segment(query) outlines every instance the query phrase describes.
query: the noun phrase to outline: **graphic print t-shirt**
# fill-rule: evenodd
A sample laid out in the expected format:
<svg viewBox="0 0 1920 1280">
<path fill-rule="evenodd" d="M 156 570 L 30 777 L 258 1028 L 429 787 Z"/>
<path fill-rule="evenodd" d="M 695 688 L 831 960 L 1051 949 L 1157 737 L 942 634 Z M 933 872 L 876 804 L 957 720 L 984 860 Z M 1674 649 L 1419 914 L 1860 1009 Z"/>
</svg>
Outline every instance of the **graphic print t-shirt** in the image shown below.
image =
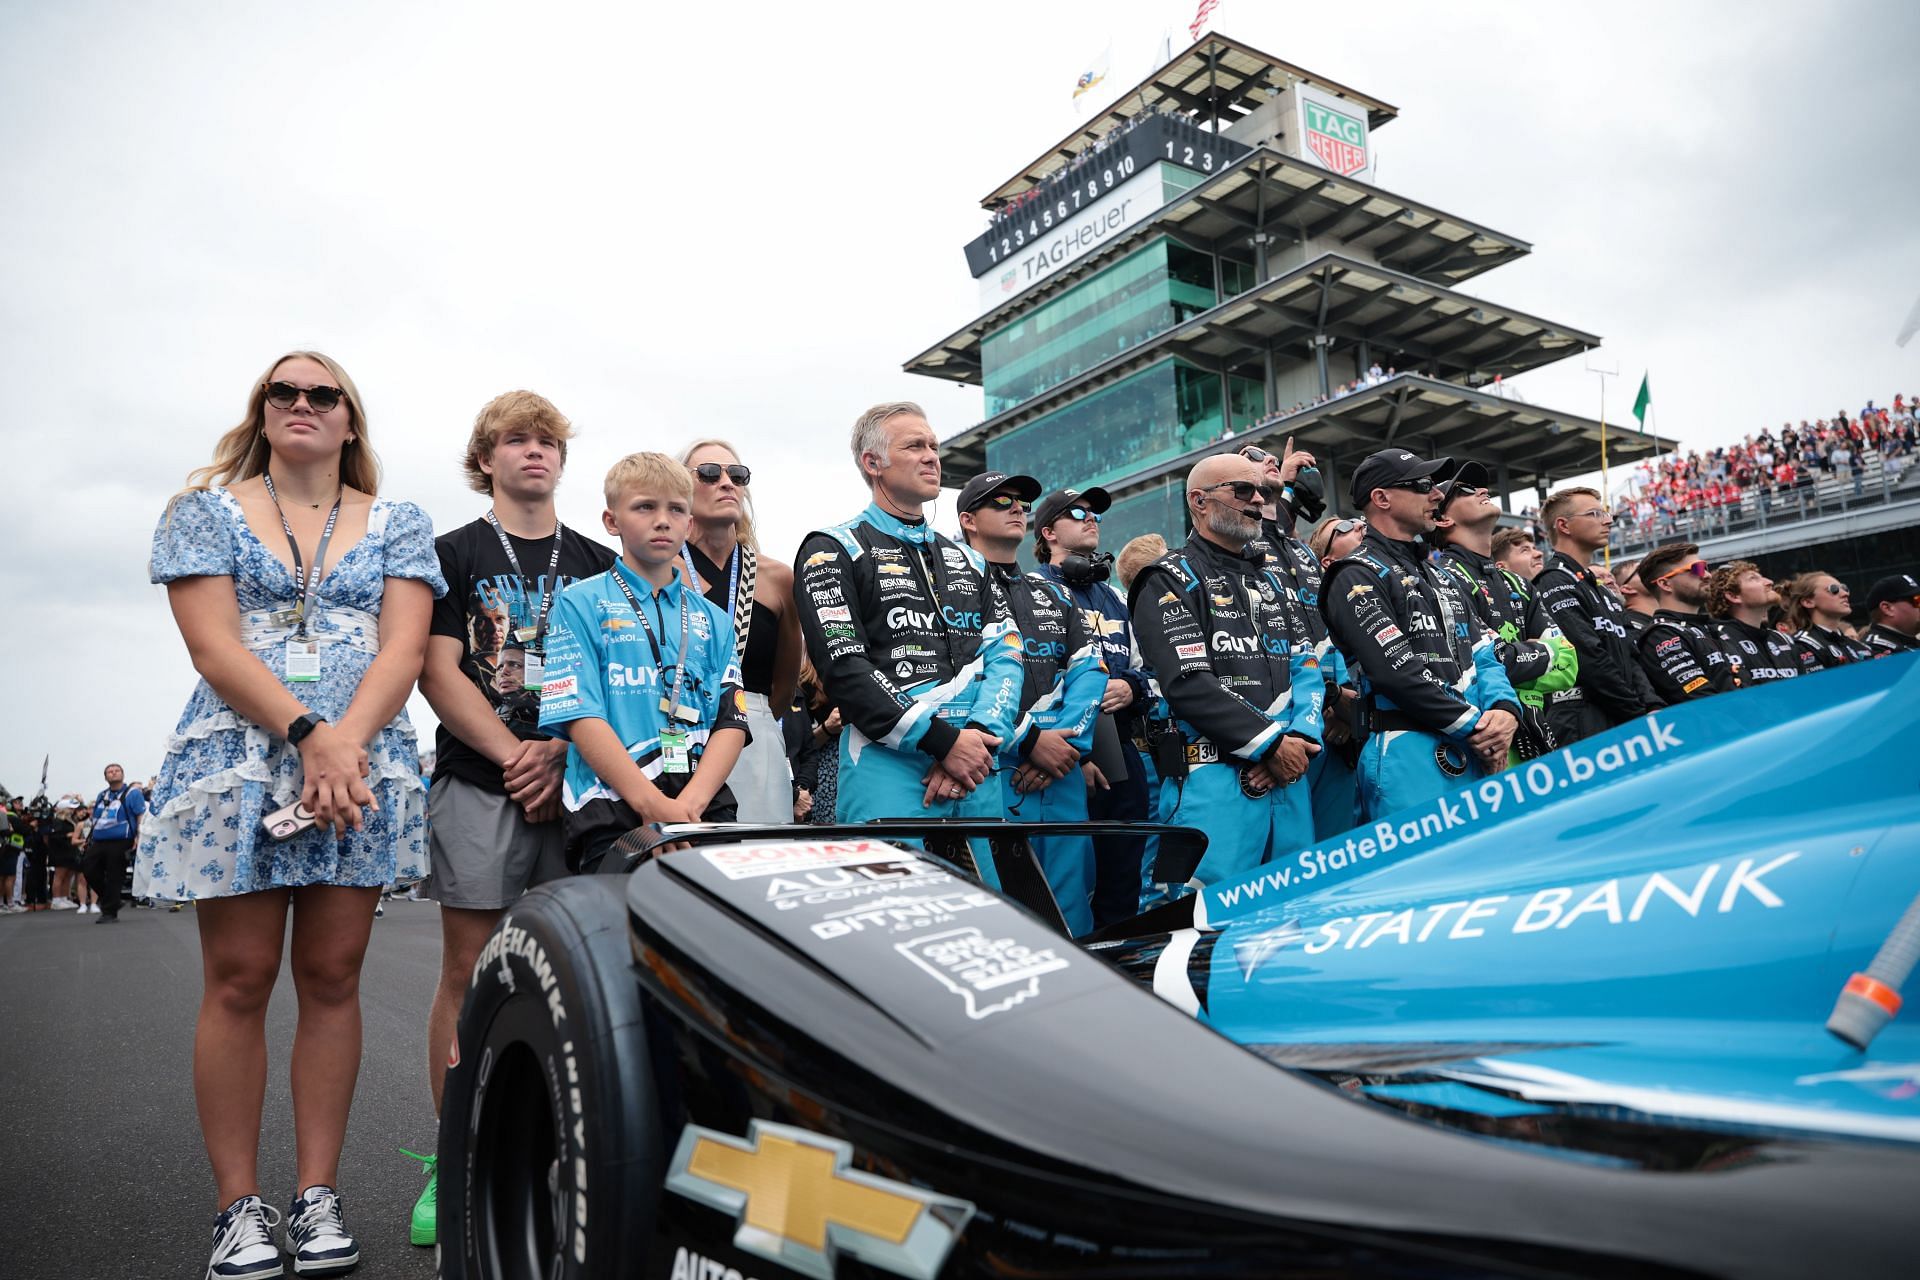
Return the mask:
<svg viewBox="0 0 1920 1280">
<path fill-rule="evenodd" d="M 552 537 L 529 539 L 508 535 L 525 576 L 515 573 L 492 526 L 483 518 L 437 537 L 435 547 L 450 590 L 434 606 L 431 634 L 459 639 L 463 643 L 462 672 L 478 687 L 500 720 L 520 739 L 546 738 L 537 728 L 541 691 L 522 688 L 523 656 L 512 636 L 518 628 L 535 626 L 552 554 Z M 501 769 L 453 735 L 443 723 L 436 732 L 435 777 L 445 774 L 497 793 L 505 793 Z M 563 531 L 554 594 L 572 582 L 602 573 L 614 563 L 615 551 L 568 528 Z"/>
</svg>

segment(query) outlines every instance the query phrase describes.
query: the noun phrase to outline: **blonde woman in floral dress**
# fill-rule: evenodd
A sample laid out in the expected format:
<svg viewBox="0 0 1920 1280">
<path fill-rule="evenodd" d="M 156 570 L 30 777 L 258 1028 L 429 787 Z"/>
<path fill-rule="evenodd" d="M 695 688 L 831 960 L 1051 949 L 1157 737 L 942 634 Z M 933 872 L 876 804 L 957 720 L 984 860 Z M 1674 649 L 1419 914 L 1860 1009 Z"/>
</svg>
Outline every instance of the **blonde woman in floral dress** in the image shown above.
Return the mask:
<svg viewBox="0 0 1920 1280">
<path fill-rule="evenodd" d="M 377 497 L 378 475 L 361 398 L 343 368 L 318 352 L 295 352 L 274 363 L 252 388 L 245 417 L 162 516 L 154 537 L 150 577 L 161 584 L 201 678 L 171 738 L 136 854 L 136 893 L 197 903 L 205 982 L 193 1055 L 195 1091 L 219 1205 L 208 1275 L 216 1280 L 258 1280 L 285 1272 L 272 1230 L 281 1218 L 260 1197 L 257 1158 L 268 1057 L 264 1022 L 289 927 L 298 1019 L 290 1057 L 297 1172 L 285 1243 L 298 1276 L 338 1275 L 358 1264 L 358 1249 L 341 1216 L 338 1164 L 361 1055 L 359 976 L 381 887 L 425 873 L 425 792 L 404 704 L 421 670 L 433 599 L 444 592 L 428 518 L 418 507 Z M 275 840 L 261 820 L 298 800 L 314 823 Z"/>
</svg>

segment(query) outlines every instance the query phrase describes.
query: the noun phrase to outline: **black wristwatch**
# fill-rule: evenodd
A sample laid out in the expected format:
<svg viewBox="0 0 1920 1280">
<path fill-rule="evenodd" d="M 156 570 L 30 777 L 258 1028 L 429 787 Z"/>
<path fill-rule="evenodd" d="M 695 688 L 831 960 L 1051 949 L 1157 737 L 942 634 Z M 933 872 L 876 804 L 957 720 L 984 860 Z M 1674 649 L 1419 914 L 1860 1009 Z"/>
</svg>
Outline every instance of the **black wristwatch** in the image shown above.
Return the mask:
<svg viewBox="0 0 1920 1280">
<path fill-rule="evenodd" d="M 286 738 L 290 746 L 297 746 L 316 728 L 325 722 L 324 718 L 315 712 L 307 712 L 290 723 L 286 732 Z"/>
</svg>

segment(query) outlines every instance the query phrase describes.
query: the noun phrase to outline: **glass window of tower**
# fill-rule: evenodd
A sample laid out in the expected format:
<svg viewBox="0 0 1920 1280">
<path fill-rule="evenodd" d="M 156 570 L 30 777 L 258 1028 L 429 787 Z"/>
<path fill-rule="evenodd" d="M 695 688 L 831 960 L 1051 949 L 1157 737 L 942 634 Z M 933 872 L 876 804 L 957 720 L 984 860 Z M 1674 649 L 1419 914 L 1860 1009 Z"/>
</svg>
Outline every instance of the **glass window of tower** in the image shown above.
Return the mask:
<svg viewBox="0 0 1920 1280">
<path fill-rule="evenodd" d="M 1216 305 L 1212 256 L 1161 236 L 1012 323 L 985 336 L 981 349 L 986 416 L 997 416 Z M 1223 270 L 1231 270 L 1236 284 L 1251 269 L 1223 259 Z"/>
<path fill-rule="evenodd" d="M 1048 489 L 1066 486 L 1083 488 L 1121 478 L 1143 467 L 1197 449 L 1219 438 L 1224 429 L 1221 375 L 1169 358 L 989 441 L 986 450 L 989 469 L 1034 476 Z M 1234 422 L 1242 428 L 1264 414 L 1262 387 L 1256 379 L 1229 377 Z"/>
</svg>

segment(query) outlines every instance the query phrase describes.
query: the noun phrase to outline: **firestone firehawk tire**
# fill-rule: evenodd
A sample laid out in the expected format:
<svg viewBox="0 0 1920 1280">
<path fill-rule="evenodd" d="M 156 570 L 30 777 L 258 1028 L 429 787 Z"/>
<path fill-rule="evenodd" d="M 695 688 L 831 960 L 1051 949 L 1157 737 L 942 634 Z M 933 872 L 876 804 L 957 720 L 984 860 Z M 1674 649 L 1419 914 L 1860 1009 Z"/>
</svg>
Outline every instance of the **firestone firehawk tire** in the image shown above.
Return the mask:
<svg viewBox="0 0 1920 1280">
<path fill-rule="evenodd" d="M 535 889 L 509 909 L 478 958 L 462 1011 L 444 1093 L 439 1144 L 439 1229 L 441 1275 L 447 1280 L 548 1280 L 638 1274 L 652 1223 L 646 1220 L 664 1161 L 655 1127 L 656 1104 L 629 944 L 623 877 L 582 877 Z"/>
</svg>

